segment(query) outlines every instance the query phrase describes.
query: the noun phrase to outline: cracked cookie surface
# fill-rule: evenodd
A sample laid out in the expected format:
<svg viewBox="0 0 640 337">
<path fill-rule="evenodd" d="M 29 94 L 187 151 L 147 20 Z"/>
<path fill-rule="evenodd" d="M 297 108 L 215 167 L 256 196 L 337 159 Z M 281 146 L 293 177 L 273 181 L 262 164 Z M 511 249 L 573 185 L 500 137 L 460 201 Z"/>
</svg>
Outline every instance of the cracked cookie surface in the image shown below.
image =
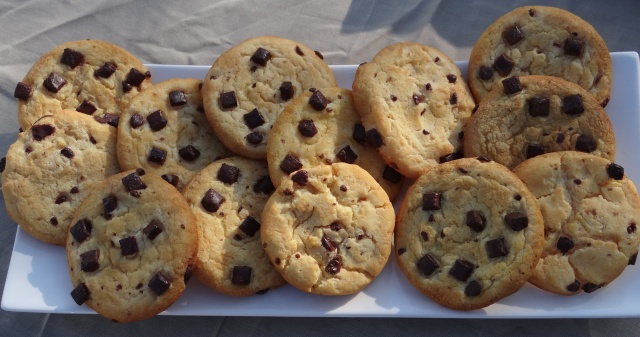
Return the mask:
<svg viewBox="0 0 640 337">
<path fill-rule="evenodd" d="M 400 268 L 413 286 L 439 304 L 456 310 L 472 310 L 487 306 L 517 291 L 526 283 L 540 257 L 543 241 L 543 219 L 535 200 L 524 184 L 503 165 L 483 159 L 464 158 L 435 166 L 426 172 L 410 187 L 400 208 L 395 231 L 395 254 Z"/>
<path fill-rule="evenodd" d="M 324 295 L 342 295 L 354 293 L 364 288 L 374 280 L 384 267 L 390 254 L 395 213 L 387 195 L 369 174 L 357 165 L 342 163 L 317 166 L 294 172 L 278 187 L 265 206 L 262 215 L 261 236 L 264 248 L 271 262 L 282 275 L 286 281 L 302 291 Z"/>
<path fill-rule="evenodd" d="M 547 154 L 527 160 L 515 168 L 514 172 L 519 176 L 532 192 L 541 208 L 545 226 L 545 242 L 542 256 L 529 282 L 542 289 L 562 295 L 573 295 L 582 291 L 590 293 L 610 283 L 622 273 L 626 266 L 635 264 L 640 240 L 640 233 L 637 228 L 640 220 L 640 200 L 635 186 L 625 175 L 622 167 L 603 158 L 578 152 L 568 151 Z"/>
</svg>

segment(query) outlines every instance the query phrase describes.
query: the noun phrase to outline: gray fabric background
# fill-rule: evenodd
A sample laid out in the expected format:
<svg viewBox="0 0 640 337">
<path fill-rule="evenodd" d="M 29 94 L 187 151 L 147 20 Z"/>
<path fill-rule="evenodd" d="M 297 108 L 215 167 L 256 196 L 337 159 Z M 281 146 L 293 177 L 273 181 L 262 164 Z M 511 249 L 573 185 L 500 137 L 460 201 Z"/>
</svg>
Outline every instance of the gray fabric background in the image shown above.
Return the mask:
<svg viewBox="0 0 640 337">
<path fill-rule="evenodd" d="M 532 3 L 521 1 L 426 1 L 410 0 L 402 2 L 389 0 L 275 1 L 253 0 L 197 1 L 134 1 L 126 0 L 90 1 L 0 0 L 0 158 L 17 136 L 16 103 L 12 91 L 40 55 L 62 42 L 85 38 L 100 39 L 120 45 L 147 63 L 194 65 L 210 65 L 220 53 L 246 38 L 262 35 L 276 35 L 296 40 L 322 52 L 328 64 L 357 64 L 370 59 L 384 46 L 399 41 L 414 41 L 438 48 L 456 60 L 466 60 L 477 37 L 490 23 L 511 9 Z M 115 324 L 97 315 L 34 314 L 0 311 L 0 336 L 104 336 L 130 335 L 141 336 L 316 336 L 339 335 L 390 336 L 564 336 L 640 336 L 640 318 L 605 319 L 505 320 L 366 318 L 263 318 L 241 317 L 181 317 L 159 316 L 145 321 L 127 324 Z M 640 51 L 640 1 L 605 1 L 538 1 L 537 4 L 548 4 L 567 9 L 590 22 L 603 37 L 611 51 Z M 0 287 L 3 289 L 17 225 L 8 218 L 4 209 L 0 206 Z"/>
</svg>

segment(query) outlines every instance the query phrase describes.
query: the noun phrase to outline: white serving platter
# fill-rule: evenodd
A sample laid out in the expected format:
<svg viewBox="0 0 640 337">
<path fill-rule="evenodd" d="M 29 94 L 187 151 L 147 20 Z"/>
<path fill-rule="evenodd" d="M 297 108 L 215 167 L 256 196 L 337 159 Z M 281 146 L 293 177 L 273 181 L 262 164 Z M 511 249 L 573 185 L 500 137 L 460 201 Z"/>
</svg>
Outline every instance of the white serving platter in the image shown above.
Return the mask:
<svg viewBox="0 0 640 337">
<path fill-rule="evenodd" d="M 481 318 L 586 318 L 609 317 L 640 317 L 640 266 L 630 266 L 611 284 L 591 294 L 580 294 L 568 297 L 547 293 L 528 284 L 514 294 L 484 309 L 467 312 L 455 311 L 437 305 L 412 287 L 398 268 L 393 254 L 380 276 L 369 286 L 359 293 L 350 296 L 328 297 L 306 294 L 288 285 L 272 290 L 265 294 L 248 297 L 232 297 L 216 293 L 193 278 L 181 298 L 162 314 L 167 315 L 222 316 L 376 317 Z M 42 243 L 18 228 L 14 244 L 1 303 L 2 309 L 8 311 L 58 313 L 95 313 L 89 307 L 76 305 L 69 294 L 72 288 L 66 265 L 65 248 Z M 611 100 L 606 109 L 616 132 L 617 150 L 617 162 L 623 166 L 628 177 L 640 184 L 640 152 L 637 148 L 640 144 L 640 64 L 637 52 L 612 53 L 613 67 L 613 84 Z M 156 83 L 174 77 L 204 78 L 210 66 L 147 65 Z M 331 67 L 341 87 L 350 88 L 357 65 L 340 65 Z M 466 75 L 467 62 L 458 62 L 461 72 Z M 9 221 L 6 212 L 2 207 L 0 216 Z"/>
</svg>

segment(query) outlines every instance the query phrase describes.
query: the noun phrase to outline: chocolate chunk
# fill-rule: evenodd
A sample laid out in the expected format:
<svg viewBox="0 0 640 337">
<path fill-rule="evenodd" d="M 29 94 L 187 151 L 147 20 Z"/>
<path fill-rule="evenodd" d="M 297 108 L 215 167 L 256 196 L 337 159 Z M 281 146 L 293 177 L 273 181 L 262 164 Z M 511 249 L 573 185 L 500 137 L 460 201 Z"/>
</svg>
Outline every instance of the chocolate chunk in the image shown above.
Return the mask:
<svg viewBox="0 0 640 337">
<path fill-rule="evenodd" d="M 450 104 L 453 105 L 457 104 L 458 100 L 457 92 L 456 94 L 455 92 L 451 94 L 449 101 Z"/>
<path fill-rule="evenodd" d="M 529 143 L 525 151 L 525 155 L 527 159 L 532 158 L 536 156 L 541 155 L 545 153 L 545 149 L 543 145 L 539 143 Z"/>
<path fill-rule="evenodd" d="M 321 238 L 321 243 L 324 248 L 328 251 L 332 252 L 336 250 L 337 249 L 333 242 L 325 235 L 324 234 Z"/>
<path fill-rule="evenodd" d="M 238 179 L 240 174 L 240 169 L 234 166 L 223 163 L 219 169 L 217 173 L 217 179 L 221 181 L 226 184 L 231 184 L 235 183 Z"/>
<path fill-rule="evenodd" d="M 556 246 L 559 251 L 564 255 L 568 252 L 574 247 L 574 243 L 572 239 L 568 237 L 564 236 L 560 236 L 558 239 Z"/>
<path fill-rule="evenodd" d="M 256 219 L 251 216 L 249 216 L 239 225 L 238 229 L 247 235 L 247 236 L 252 237 L 260 230 L 261 225 Z"/>
<path fill-rule="evenodd" d="M 449 83 L 453 83 L 452 84 L 456 82 L 457 78 L 457 76 L 453 74 L 450 74 L 446 75 L 446 77 Z"/>
<path fill-rule="evenodd" d="M 209 212 L 216 212 L 220 208 L 221 204 L 227 200 L 223 196 L 213 189 L 209 189 L 205 194 L 201 201 L 201 204 L 204 209 Z"/>
<path fill-rule="evenodd" d="M 148 115 L 146 119 L 149 124 L 150 128 L 154 131 L 158 131 L 164 128 L 167 124 L 167 120 L 164 116 L 161 110 L 157 110 L 152 113 Z"/>
<path fill-rule="evenodd" d="M 564 54 L 567 55 L 576 57 L 580 57 L 582 55 L 583 51 L 584 44 L 583 40 L 575 37 L 570 37 L 564 40 Z"/>
<path fill-rule="evenodd" d="M 439 264 L 433 256 L 429 254 L 426 254 L 420 258 L 416 263 L 416 266 L 419 271 L 425 276 L 430 276 L 440 268 Z"/>
<path fill-rule="evenodd" d="M 77 305 L 81 305 L 85 302 L 90 298 L 90 292 L 88 288 L 86 287 L 85 283 L 81 283 L 70 292 L 71 296 Z"/>
<path fill-rule="evenodd" d="M 589 136 L 583 135 L 581 135 L 577 138 L 575 148 L 578 151 L 589 153 L 592 152 L 596 149 L 597 145 L 595 141 Z"/>
<path fill-rule="evenodd" d="M 82 242 L 89 237 L 92 230 L 92 224 L 90 220 L 83 218 L 76 222 L 70 229 L 71 234 L 77 242 Z"/>
<path fill-rule="evenodd" d="M 336 157 L 340 159 L 343 162 L 347 163 L 352 164 L 357 160 L 358 156 L 351 148 L 349 145 L 347 145 L 341 149 L 337 154 Z"/>
<path fill-rule="evenodd" d="M 31 95 L 33 91 L 33 87 L 32 86 L 22 82 L 18 82 L 18 83 L 14 91 L 14 97 L 23 100 L 27 100 Z"/>
<path fill-rule="evenodd" d="M 493 64 L 493 68 L 500 76 L 504 77 L 510 74 L 513 68 L 514 64 L 513 60 L 504 54 L 501 54 L 500 56 L 496 58 Z"/>
<path fill-rule="evenodd" d="M 457 259 L 452 267 L 449 272 L 451 276 L 462 282 L 466 282 L 475 269 L 474 264 L 466 260 L 461 259 Z"/>
<path fill-rule="evenodd" d="M 138 113 L 136 113 L 132 115 L 129 122 L 130 126 L 135 129 L 139 127 L 144 124 L 144 118 Z"/>
<path fill-rule="evenodd" d="M 465 288 L 465 295 L 471 297 L 477 296 L 481 293 L 482 289 L 481 285 L 478 281 L 474 280 L 470 282 L 469 282 Z"/>
<path fill-rule="evenodd" d="M 130 237 L 123 238 L 119 240 L 120 247 L 122 256 L 128 256 L 133 255 L 139 252 L 139 250 L 136 238 L 133 236 L 128 236 Z"/>
<path fill-rule="evenodd" d="M 150 280 L 148 284 L 149 289 L 150 289 L 157 295 L 161 295 L 169 289 L 171 283 L 170 282 L 168 277 L 166 276 L 161 272 L 157 272 Z"/>
<path fill-rule="evenodd" d="M 599 285 L 589 282 L 590 283 L 586 283 L 582 288 L 583 291 L 587 293 L 591 293 L 601 288 L 601 285 Z"/>
<path fill-rule="evenodd" d="M 259 47 L 256 51 L 251 57 L 250 60 L 264 67 L 271 58 L 272 57 L 271 53 L 267 50 L 261 47 Z"/>
<path fill-rule="evenodd" d="M 500 238 L 496 239 L 490 240 L 485 243 L 485 247 L 487 254 L 489 258 L 493 258 L 502 257 L 508 255 L 509 252 L 507 247 L 505 245 L 504 238 Z"/>
<path fill-rule="evenodd" d="M 0 159 L 0 173 L 4 172 L 4 171 L 6 167 L 6 157 L 4 157 Z"/>
<path fill-rule="evenodd" d="M 514 94 L 521 91 L 522 87 L 518 76 L 513 76 L 502 80 L 502 82 L 505 94 L 510 95 Z"/>
<path fill-rule="evenodd" d="M 298 129 L 302 136 L 307 137 L 312 137 L 316 135 L 318 131 L 313 121 L 314 120 L 301 120 L 298 125 Z"/>
<path fill-rule="evenodd" d="M 127 75 L 125 80 L 124 82 L 131 85 L 131 86 L 135 86 L 138 87 L 147 77 L 147 75 L 134 68 L 132 68 Z"/>
<path fill-rule="evenodd" d="M 94 105 L 86 100 L 84 100 L 76 109 L 76 111 L 89 115 L 92 115 L 97 109 Z"/>
<path fill-rule="evenodd" d="M 158 219 L 153 219 L 143 230 L 143 232 L 149 240 L 154 240 L 158 235 L 164 231 L 164 227 L 161 221 L 157 220 Z"/>
<path fill-rule="evenodd" d="M 481 80 L 486 81 L 490 80 L 493 76 L 493 69 L 490 67 L 486 66 L 482 65 L 484 66 L 481 66 L 478 72 L 478 76 Z"/>
<path fill-rule="evenodd" d="M 309 105 L 311 105 L 313 109 L 317 110 L 318 111 L 324 110 L 327 106 L 329 102 L 329 100 L 318 90 L 316 90 L 310 97 L 308 101 Z"/>
<path fill-rule="evenodd" d="M 234 266 L 232 272 L 231 282 L 236 285 L 246 285 L 250 284 L 252 272 L 252 268 L 248 266 Z"/>
<path fill-rule="evenodd" d="M 55 203 L 56 204 L 60 204 L 66 202 L 68 199 L 66 195 L 62 194 L 63 195 L 60 195 L 56 198 Z"/>
<path fill-rule="evenodd" d="M 61 57 L 61 58 L 60 62 L 68 66 L 73 69 L 80 65 L 84 63 L 85 59 L 84 55 L 81 53 L 71 49 L 67 48 L 65 48 Z"/>
<path fill-rule="evenodd" d="M 100 252 L 98 249 L 94 249 L 80 254 L 81 261 L 80 265 L 81 271 L 90 272 L 96 271 L 99 267 L 99 260 Z"/>
<path fill-rule="evenodd" d="M 527 227 L 528 227 L 528 217 L 524 214 L 520 212 L 513 212 L 506 215 L 505 214 L 504 220 L 507 226 L 511 228 L 512 230 L 516 231 L 520 231 Z"/>
<path fill-rule="evenodd" d="M 252 111 L 243 115 L 244 122 L 247 126 L 249 129 L 253 129 L 264 124 L 265 122 L 264 118 L 263 117 L 258 110 L 254 108 Z"/>
<path fill-rule="evenodd" d="M 295 91 L 295 89 L 290 81 L 284 81 L 279 88 L 280 94 L 282 100 L 287 101 L 294 97 Z"/>
<path fill-rule="evenodd" d="M 620 165 L 615 163 L 611 163 L 606 166 L 606 170 L 609 177 L 616 180 L 620 180 L 624 178 L 624 168 Z"/>
<path fill-rule="evenodd" d="M 121 181 L 128 192 L 135 190 L 146 189 L 147 186 L 141 181 L 139 173 L 137 171 L 125 176 Z"/>
<path fill-rule="evenodd" d="M 187 103 L 187 99 L 186 96 L 182 90 L 176 90 L 169 92 L 169 101 L 171 106 L 173 107 L 185 105 Z"/>
<path fill-rule="evenodd" d="M 76 155 L 75 154 L 71 148 L 65 147 L 60 151 L 62 155 L 68 158 L 72 158 Z"/>
<path fill-rule="evenodd" d="M 308 172 L 304 170 L 299 170 L 291 177 L 292 181 L 301 186 L 306 186 L 306 185 L 308 182 Z"/>
<path fill-rule="evenodd" d="M 118 204 L 117 201 L 117 197 L 112 194 L 102 199 L 104 214 L 110 213 L 116 209 Z"/>
<path fill-rule="evenodd" d="M 403 175 L 399 173 L 399 172 L 388 165 L 385 165 L 385 167 L 382 175 L 383 179 L 395 184 L 399 183 L 402 179 Z"/>
<path fill-rule="evenodd" d="M 341 267 L 342 265 L 341 260 L 338 256 L 331 259 L 325 268 L 325 271 L 330 274 L 334 275 L 340 272 Z"/>
<path fill-rule="evenodd" d="M 236 96 L 234 91 L 229 91 L 231 92 L 224 92 L 220 94 L 218 102 L 221 109 L 225 110 L 230 109 L 236 108 L 238 105 Z"/>
<path fill-rule="evenodd" d="M 562 109 L 563 113 L 570 115 L 576 115 L 584 112 L 584 108 L 581 95 L 579 94 L 575 94 L 573 95 L 565 96 L 562 100 Z"/>
<path fill-rule="evenodd" d="M 354 129 L 352 134 L 352 138 L 357 142 L 361 144 L 365 143 L 366 141 L 366 131 L 363 125 L 359 123 L 355 124 Z"/>
<path fill-rule="evenodd" d="M 102 124 L 108 124 L 117 128 L 119 120 L 119 116 L 114 114 L 106 113 L 105 112 L 103 116 L 94 116 L 94 120 Z"/>
<path fill-rule="evenodd" d="M 200 154 L 200 150 L 199 152 L 195 147 L 191 145 L 187 145 L 187 146 L 182 148 L 178 150 L 179 156 L 184 160 L 190 162 L 195 160 L 199 158 Z"/>
<path fill-rule="evenodd" d="M 528 100 L 528 112 L 531 117 L 548 117 L 550 109 L 549 108 L 549 99 L 541 97 L 533 97 Z"/>
<path fill-rule="evenodd" d="M 167 153 L 166 151 L 155 147 L 153 147 L 149 153 L 147 159 L 150 162 L 157 163 L 155 164 L 163 165 L 166 159 Z"/>
<path fill-rule="evenodd" d="M 579 291 L 581 286 L 581 282 L 578 280 L 574 280 L 574 282 L 573 282 L 566 287 L 567 290 L 571 292 L 577 292 Z"/>
<path fill-rule="evenodd" d="M 485 229 L 486 225 L 486 220 L 482 213 L 480 211 L 476 210 L 471 210 L 466 213 L 466 225 L 472 229 L 473 231 L 478 233 L 483 231 Z"/>
<path fill-rule="evenodd" d="M 107 62 L 104 64 L 98 69 L 94 72 L 94 75 L 100 77 L 104 78 L 108 78 L 115 72 L 117 68 L 116 64 L 115 64 L 111 62 Z"/>
<path fill-rule="evenodd" d="M 31 131 L 32 135 L 35 140 L 40 141 L 47 137 L 55 132 L 55 127 L 49 124 L 36 124 L 31 127 Z"/>
<path fill-rule="evenodd" d="M 365 135 L 367 144 L 373 147 L 374 148 L 378 148 L 380 147 L 384 144 L 382 136 L 378 131 L 376 128 L 371 128 L 373 129 L 367 130 Z"/>
<path fill-rule="evenodd" d="M 438 193 L 434 192 L 432 193 L 425 193 L 423 194 L 422 203 L 422 210 L 428 211 L 441 209 L 441 197 L 442 197 L 441 193 Z"/>
<path fill-rule="evenodd" d="M 628 265 L 635 265 L 636 263 L 638 252 L 634 253 L 634 254 L 630 256 L 628 263 Z"/>
<path fill-rule="evenodd" d="M 524 39 L 524 35 L 517 25 L 515 25 L 505 28 L 502 33 L 502 37 L 504 41 L 508 46 L 512 46 Z"/>
<path fill-rule="evenodd" d="M 247 140 L 250 144 L 255 145 L 259 145 L 263 140 L 263 136 L 260 132 L 256 131 L 249 133 L 246 137 Z"/>
<path fill-rule="evenodd" d="M 163 174 L 161 177 L 166 181 L 175 187 L 176 187 L 179 185 L 180 179 L 177 175 L 173 174 Z"/>
<path fill-rule="evenodd" d="M 275 189 L 275 188 L 271 181 L 269 176 L 263 176 L 254 184 L 253 189 L 254 193 L 271 194 Z"/>
<path fill-rule="evenodd" d="M 292 155 L 288 154 L 282 161 L 280 165 L 280 168 L 284 173 L 289 174 L 302 168 L 302 164 L 298 158 Z"/>
</svg>

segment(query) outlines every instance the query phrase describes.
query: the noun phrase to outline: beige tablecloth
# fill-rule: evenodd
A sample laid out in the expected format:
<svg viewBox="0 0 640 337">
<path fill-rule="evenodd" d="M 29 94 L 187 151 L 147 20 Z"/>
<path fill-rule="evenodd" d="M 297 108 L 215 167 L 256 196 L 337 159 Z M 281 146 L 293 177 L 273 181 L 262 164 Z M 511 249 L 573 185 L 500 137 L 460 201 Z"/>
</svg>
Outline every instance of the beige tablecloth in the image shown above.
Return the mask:
<svg viewBox="0 0 640 337">
<path fill-rule="evenodd" d="M 532 3 L 521 1 L 395 1 L 391 0 L 271 1 L 262 0 L 140 1 L 123 0 L 87 1 L 1 0 L 0 8 L 0 157 L 17 136 L 16 101 L 13 97 L 14 88 L 41 54 L 62 42 L 87 38 L 100 39 L 120 45 L 147 63 L 194 65 L 210 65 L 220 53 L 246 38 L 262 35 L 276 35 L 299 41 L 322 52 L 328 64 L 356 64 L 369 60 L 384 46 L 401 41 L 414 41 L 438 48 L 456 60 L 467 60 L 472 47 L 480 33 L 494 20 L 511 9 Z M 287 335 L 322 336 L 340 335 L 387 336 L 538 336 L 587 336 L 640 335 L 640 318 L 528 320 L 360 318 L 187 317 L 161 316 L 130 324 L 116 324 L 96 315 L 39 314 L 0 311 L 0 336 L 112 336 L 126 335 L 145 336 L 205 335 L 216 336 L 283 336 Z M 538 1 L 572 11 L 591 23 L 602 35 L 611 51 L 640 51 L 640 1 L 606 1 Z M 4 285 L 17 226 L 0 207 L 0 289 Z"/>
</svg>

